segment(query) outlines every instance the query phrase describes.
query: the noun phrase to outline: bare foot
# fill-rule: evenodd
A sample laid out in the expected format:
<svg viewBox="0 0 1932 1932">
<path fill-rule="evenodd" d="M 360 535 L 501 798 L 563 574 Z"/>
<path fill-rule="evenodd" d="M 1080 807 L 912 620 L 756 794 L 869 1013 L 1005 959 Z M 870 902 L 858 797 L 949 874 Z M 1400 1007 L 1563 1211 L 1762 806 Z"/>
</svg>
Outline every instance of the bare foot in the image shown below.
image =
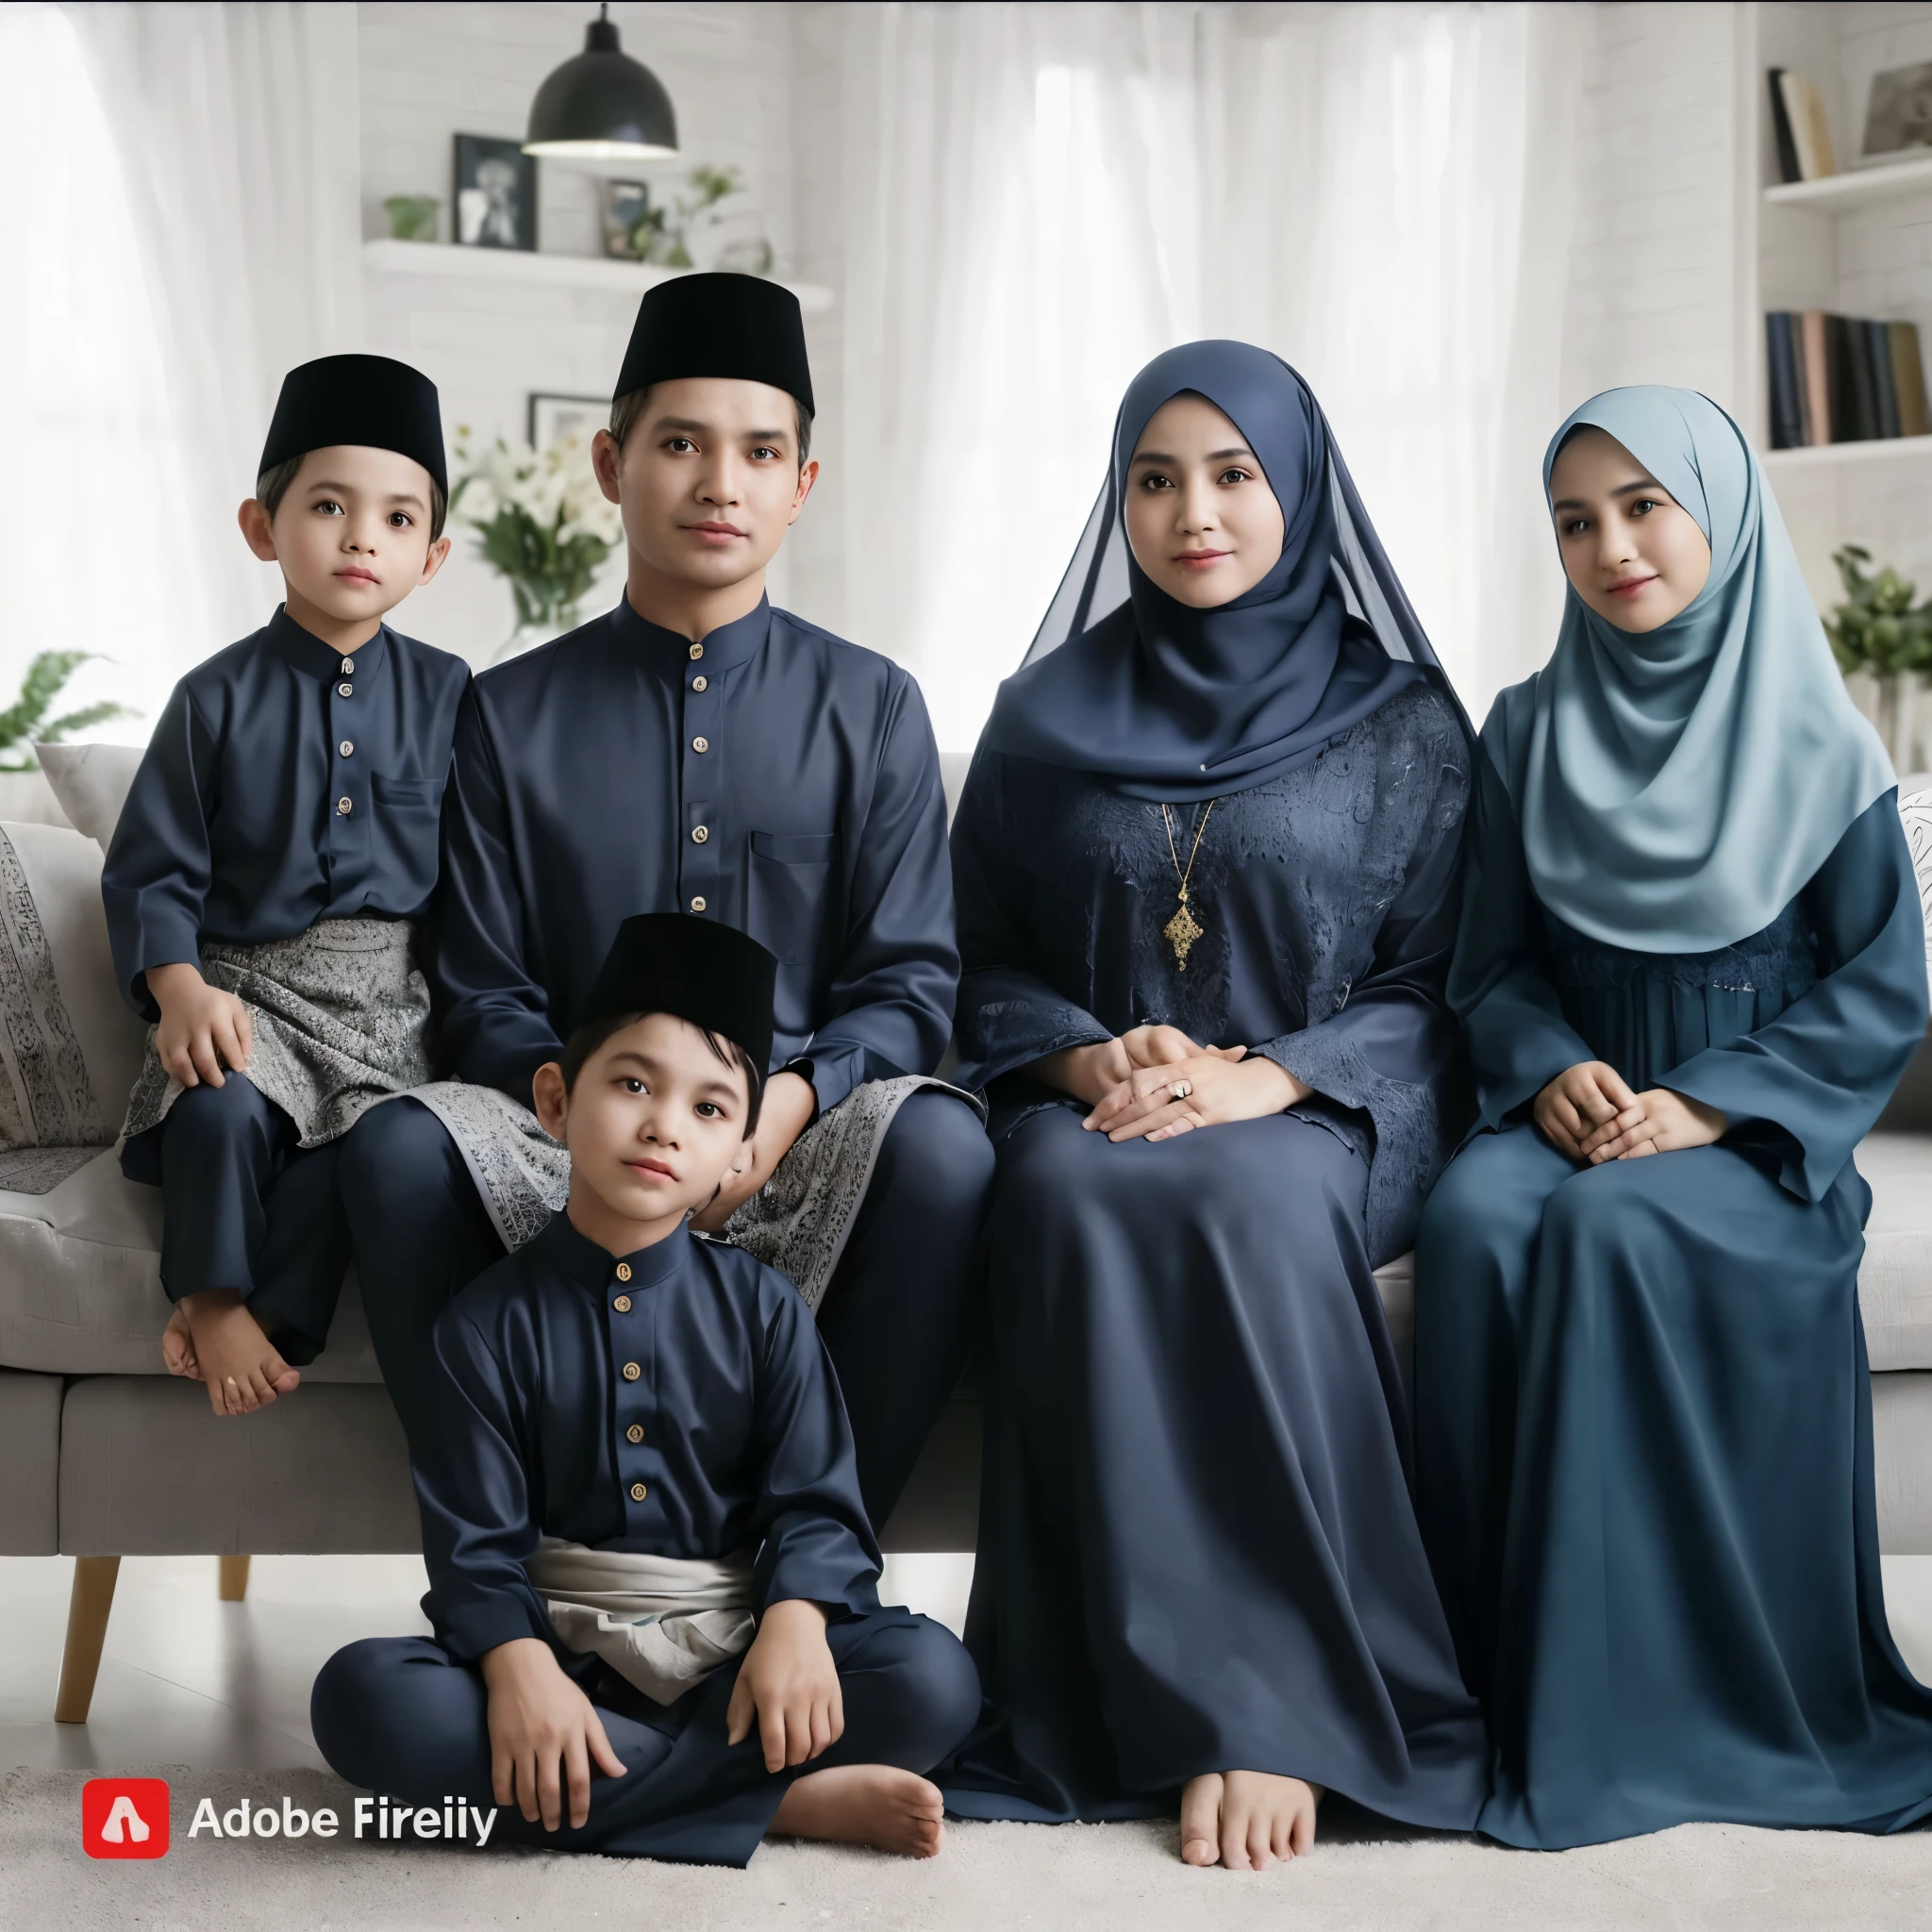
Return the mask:
<svg viewBox="0 0 1932 1932">
<path fill-rule="evenodd" d="M 1187 1782 L 1181 1804 L 1182 1861 L 1203 1867 L 1220 1864 L 1229 1870 L 1259 1870 L 1307 1853 L 1314 1843 L 1316 1812 L 1324 1789 L 1292 1777 L 1244 1771 L 1200 1775 Z"/>
<path fill-rule="evenodd" d="M 791 1783 L 768 1829 L 774 1833 L 810 1839 L 861 1843 L 892 1853 L 922 1858 L 936 1856 L 943 1843 L 943 1802 L 941 1791 L 924 1778 L 904 1770 L 875 1765 L 833 1767 L 803 1775 Z"/>
<path fill-rule="evenodd" d="M 182 1297 L 176 1310 L 188 1323 L 192 1352 L 216 1414 L 226 1416 L 252 1412 L 294 1391 L 301 1377 L 280 1356 L 234 1290 L 209 1290 Z"/>
<path fill-rule="evenodd" d="M 199 1380 L 203 1378 L 193 1343 L 192 1331 L 185 1310 L 177 1304 L 172 1310 L 161 1342 L 164 1363 L 171 1374 Z"/>
</svg>

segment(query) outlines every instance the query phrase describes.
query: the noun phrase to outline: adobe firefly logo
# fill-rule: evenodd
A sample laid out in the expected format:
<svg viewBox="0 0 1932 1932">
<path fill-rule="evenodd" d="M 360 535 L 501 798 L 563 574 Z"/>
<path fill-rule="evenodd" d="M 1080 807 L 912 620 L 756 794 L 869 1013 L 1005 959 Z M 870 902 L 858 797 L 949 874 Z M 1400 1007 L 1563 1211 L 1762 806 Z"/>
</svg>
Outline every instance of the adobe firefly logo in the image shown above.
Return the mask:
<svg viewBox="0 0 1932 1932">
<path fill-rule="evenodd" d="M 153 1859 L 166 1856 L 170 1842 L 169 1786 L 165 1780 L 155 1778 L 93 1778 L 82 1787 L 82 1840 L 86 1855 L 99 1859 Z"/>
</svg>

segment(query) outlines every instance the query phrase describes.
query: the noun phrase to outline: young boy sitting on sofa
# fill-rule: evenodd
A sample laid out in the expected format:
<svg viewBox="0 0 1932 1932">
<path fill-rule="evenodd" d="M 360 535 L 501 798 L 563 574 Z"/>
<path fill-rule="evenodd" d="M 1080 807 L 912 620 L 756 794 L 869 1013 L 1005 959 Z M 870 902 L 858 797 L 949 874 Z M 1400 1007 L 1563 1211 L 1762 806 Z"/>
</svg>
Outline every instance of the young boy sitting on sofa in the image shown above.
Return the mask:
<svg viewBox="0 0 1932 1932">
<path fill-rule="evenodd" d="M 335 1179 L 338 1141 L 366 1106 L 425 1081 L 428 991 L 416 961 L 411 923 L 425 910 L 438 875 L 440 811 L 467 666 L 388 628 L 385 616 L 445 560 L 447 488 L 437 390 L 418 370 L 383 357 L 343 354 L 299 366 L 285 378 L 241 529 L 255 556 L 281 566 L 287 598 L 265 627 L 197 666 L 177 683 L 133 782 L 107 856 L 102 889 L 119 987 L 153 1026 L 122 1135 L 123 1172 L 163 1190 L 162 1284 L 175 1307 L 162 1345 L 169 1370 L 204 1381 L 217 1415 L 245 1414 L 291 1391 L 325 1338 L 351 1251 Z"/>
<path fill-rule="evenodd" d="M 319 1748 L 349 1781 L 414 1803 L 506 1807 L 505 1837 L 566 1848 L 743 1866 L 768 1830 L 931 1857 L 942 1840 L 941 1793 L 920 1774 L 959 1743 L 978 1712 L 978 1678 L 962 1646 L 937 1624 L 878 1604 L 878 1565 L 837 1379 L 806 1304 L 788 1279 L 739 1248 L 696 1238 L 687 1228 L 750 1156 L 772 1045 L 774 959 L 760 944 L 723 923 L 671 912 L 626 919 L 562 1052 L 532 1082 L 543 1127 L 570 1149 L 566 1210 L 451 1301 L 437 1322 L 414 1458 L 435 1639 L 369 1639 L 337 1653 L 316 1680 L 310 1715 Z"/>
</svg>

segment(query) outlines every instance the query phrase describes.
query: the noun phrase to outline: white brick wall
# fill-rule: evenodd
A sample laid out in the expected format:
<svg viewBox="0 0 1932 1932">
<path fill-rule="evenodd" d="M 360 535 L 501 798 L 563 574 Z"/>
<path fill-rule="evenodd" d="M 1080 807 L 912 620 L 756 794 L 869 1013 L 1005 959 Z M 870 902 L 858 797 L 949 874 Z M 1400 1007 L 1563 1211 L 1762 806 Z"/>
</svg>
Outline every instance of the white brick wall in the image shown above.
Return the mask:
<svg viewBox="0 0 1932 1932">
<path fill-rule="evenodd" d="M 1563 358 L 1563 390 L 1571 407 L 1612 385 L 1655 381 L 1698 388 L 1730 408 L 1740 401 L 1735 280 L 1739 241 L 1734 90 L 1738 8 L 1720 4 L 1593 5 L 1595 49 L 1585 60 L 1576 211 Z"/>
</svg>

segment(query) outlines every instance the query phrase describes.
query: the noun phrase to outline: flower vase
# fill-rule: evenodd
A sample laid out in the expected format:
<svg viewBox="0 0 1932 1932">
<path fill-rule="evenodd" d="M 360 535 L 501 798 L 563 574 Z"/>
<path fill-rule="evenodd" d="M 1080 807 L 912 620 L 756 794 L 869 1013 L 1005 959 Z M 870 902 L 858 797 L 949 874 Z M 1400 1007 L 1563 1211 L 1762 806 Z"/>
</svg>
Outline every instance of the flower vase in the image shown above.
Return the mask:
<svg viewBox="0 0 1932 1932">
<path fill-rule="evenodd" d="M 575 606 L 527 610 L 520 608 L 517 623 L 508 637 L 497 647 L 491 659 L 491 664 L 501 663 L 549 641 L 577 627 L 579 621 Z"/>
</svg>

